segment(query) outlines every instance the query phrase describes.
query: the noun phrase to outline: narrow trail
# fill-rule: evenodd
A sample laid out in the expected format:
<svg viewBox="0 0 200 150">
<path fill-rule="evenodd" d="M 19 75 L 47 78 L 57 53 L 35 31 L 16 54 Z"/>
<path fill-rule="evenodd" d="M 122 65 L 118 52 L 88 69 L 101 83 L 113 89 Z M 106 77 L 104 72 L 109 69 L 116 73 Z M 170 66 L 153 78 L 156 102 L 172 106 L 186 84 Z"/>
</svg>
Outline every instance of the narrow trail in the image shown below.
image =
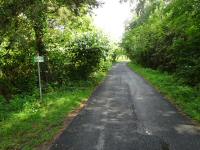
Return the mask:
<svg viewBox="0 0 200 150">
<path fill-rule="evenodd" d="M 130 70 L 126 65 L 126 63 L 119 63 L 114 65 L 108 76 L 102 85 L 98 87 L 90 99 L 86 107 L 73 121 L 70 125 L 51 146 L 50 150 L 200 150 L 200 128 L 196 126 L 189 120 L 183 116 L 153 88 L 141 77 Z"/>
</svg>

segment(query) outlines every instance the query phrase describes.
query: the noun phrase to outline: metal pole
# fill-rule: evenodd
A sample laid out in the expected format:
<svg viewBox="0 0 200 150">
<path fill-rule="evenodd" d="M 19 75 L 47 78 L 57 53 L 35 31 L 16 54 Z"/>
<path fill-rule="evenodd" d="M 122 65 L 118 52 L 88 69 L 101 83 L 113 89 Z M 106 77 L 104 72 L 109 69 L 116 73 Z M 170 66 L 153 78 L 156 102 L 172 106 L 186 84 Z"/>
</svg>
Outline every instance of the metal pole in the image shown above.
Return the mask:
<svg viewBox="0 0 200 150">
<path fill-rule="evenodd" d="M 38 60 L 38 72 L 39 84 L 40 96 L 40 100 L 42 100 L 42 89 L 41 80 L 40 67 L 40 62 Z"/>
</svg>

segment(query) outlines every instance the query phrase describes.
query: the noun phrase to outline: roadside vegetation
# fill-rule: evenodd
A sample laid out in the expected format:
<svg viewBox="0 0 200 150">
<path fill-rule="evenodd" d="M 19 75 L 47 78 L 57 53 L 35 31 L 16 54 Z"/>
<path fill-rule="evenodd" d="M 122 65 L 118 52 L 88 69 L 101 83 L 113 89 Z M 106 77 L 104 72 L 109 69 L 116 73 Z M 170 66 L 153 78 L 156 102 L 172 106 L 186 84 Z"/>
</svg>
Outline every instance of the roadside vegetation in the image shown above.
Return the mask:
<svg viewBox="0 0 200 150">
<path fill-rule="evenodd" d="M 191 86 L 200 87 L 200 25 L 200 1 L 196 0 L 184 0 L 184 4 L 182 0 L 173 0 L 169 1 L 161 0 L 142 0 L 140 4 L 137 9 L 137 17 L 133 17 L 133 19 L 128 25 L 122 41 L 122 46 L 126 51 L 130 59 L 143 66 L 168 72 L 174 74 L 179 78 L 185 83 Z"/>
<path fill-rule="evenodd" d="M 71 111 L 79 107 L 82 102 L 87 101 L 89 97 L 95 88 L 102 80 L 105 75 L 105 72 L 98 72 L 89 80 L 85 81 L 81 81 L 74 83 L 70 86 L 66 86 L 60 87 L 56 89 L 49 89 L 49 92 L 44 95 L 42 102 L 35 96 L 21 95 L 17 96 L 8 104 L 1 105 L 0 110 L 1 117 L 0 128 L 0 149 L 33 149 L 46 142 L 53 140 L 55 135 L 64 127 L 64 122 Z"/>
<path fill-rule="evenodd" d="M 200 99 L 199 95 L 200 91 L 200 22 L 200 1 L 194 0 L 174 0 L 169 1 L 161 0 L 143 0 L 139 1 L 136 10 L 136 14 L 127 26 L 121 45 L 122 46 L 133 63 L 131 65 L 135 71 L 142 75 L 154 85 L 185 112 L 193 118 L 200 121 Z"/>
<path fill-rule="evenodd" d="M 51 1 L 31 0 L 27 1 L 21 0 L 15 0 L 11 1 L 3 0 L 0 3 L 1 6 L 0 13 L 4 15 L 0 16 L 0 84 L 0 149 L 32 149 L 45 142 L 51 140 L 58 132 L 62 128 L 64 120 L 71 111 L 79 107 L 80 103 L 87 100 L 91 93 L 102 80 L 108 70 L 111 66 L 113 61 L 113 55 L 116 49 L 106 36 L 94 26 L 90 15 L 92 8 L 97 7 L 101 4 L 95 0 L 84 0 L 80 1 L 72 0 L 65 1 L 61 0 L 55 0 Z M 38 71 L 37 64 L 34 60 L 34 56 L 44 56 L 44 62 L 40 62 L 43 100 L 40 100 L 38 85 Z"/>
</svg>

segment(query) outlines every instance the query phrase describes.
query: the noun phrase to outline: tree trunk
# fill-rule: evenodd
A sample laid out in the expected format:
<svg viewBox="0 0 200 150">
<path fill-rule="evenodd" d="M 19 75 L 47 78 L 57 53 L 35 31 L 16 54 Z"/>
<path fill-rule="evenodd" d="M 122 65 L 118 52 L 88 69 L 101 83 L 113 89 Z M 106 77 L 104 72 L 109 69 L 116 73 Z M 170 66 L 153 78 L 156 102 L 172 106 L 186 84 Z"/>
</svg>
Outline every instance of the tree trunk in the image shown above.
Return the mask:
<svg viewBox="0 0 200 150">
<path fill-rule="evenodd" d="M 40 63 L 41 69 L 41 78 L 45 85 L 47 86 L 48 82 L 48 62 L 47 51 L 45 49 L 45 45 L 43 40 L 44 34 L 43 28 L 41 28 L 41 27 L 37 22 L 34 26 L 35 38 L 35 42 L 37 43 L 35 43 L 37 55 L 45 57 L 44 58 L 44 62 Z"/>
</svg>

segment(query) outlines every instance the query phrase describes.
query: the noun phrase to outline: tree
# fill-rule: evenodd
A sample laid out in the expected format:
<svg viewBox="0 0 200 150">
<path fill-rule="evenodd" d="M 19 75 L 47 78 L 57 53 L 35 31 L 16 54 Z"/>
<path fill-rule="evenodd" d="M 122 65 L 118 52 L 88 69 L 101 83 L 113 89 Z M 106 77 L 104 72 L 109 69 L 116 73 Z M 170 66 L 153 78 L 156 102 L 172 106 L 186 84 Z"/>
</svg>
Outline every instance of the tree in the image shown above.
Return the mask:
<svg viewBox="0 0 200 150">
<path fill-rule="evenodd" d="M 0 13 L 2 14 L 0 17 L 1 22 L 0 27 L 0 34 L 1 38 L 0 43 L 4 42 L 6 40 L 8 44 L 5 47 L 6 51 L 8 51 L 14 47 L 11 46 L 13 46 L 15 42 L 23 42 L 21 41 L 16 41 L 15 38 L 18 31 L 22 26 L 25 27 L 19 20 L 23 19 L 23 21 L 30 25 L 28 29 L 27 27 L 27 33 L 30 27 L 34 34 L 35 40 L 35 48 L 36 54 L 41 55 L 45 57 L 45 63 L 42 64 L 42 68 L 43 80 L 47 82 L 48 74 L 47 76 L 48 68 L 48 63 L 47 52 L 45 48 L 44 36 L 47 24 L 47 18 L 48 14 L 52 14 L 57 12 L 60 7 L 66 7 L 77 16 L 80 13 L 81 7 L 85 7 L 87 4 L 87 7 L 86 12 L 90 10 L 91 8 L 99 5 L 99 3 L 95 0 L 52 0 L 54 1 L 45 0 L 1 0 L 1 6 Z M 1 57 L 2 57 L 6 55 L 2 55 Z M 23 34 L 22 31 L 21 34 Z"/>
<path fill-rule="evenodd" d="M 200 22 L 199 14 L 200 8 L 200 2 L 196 0 L 185 0 L 184 3 L 180 0 L 174 0 L 170 2 L 166 1 L 159 0 L 155 1 L 150 1 L 145 5 L 143 13 L 139 14 L 137 18 L 130 22 L 122 41 L 122 46 L 126 49 L 127 53 L 131 59 L 140 64 L 146 67 L 150 67 L 154 69 L 158 69 L 162 71 L 173 73 L 186 83 L 197 87 L 200 83 L 199 71 L 200 63 L 199 42 L 200 44 L 200 30 L 199 26 Z"/>
<path fill-rule="evenodd" d="M 0 79 L 2 84 L 0 84 L 0 89 L 7 89 L 6 92 L 1 92 L 3 90 L 0 90 L 0 93 L 9 98 L 11 96 L 6 96 L 9 93 L 18 93 L 20 88 L 23 92 L 24 89 L 29 89 L 31 84 L 32 86 L 35 79 L 35 69 L 29 69 L 33 66 L 31 62 L 32 61 L 29 56 L 32 56 L 37 54 L 45 56 L 46 62 L 42 64 L 43 81 L 46 81 L 49 75 L 48 70 L 48 61 L 46 48 L 48 43 L 45 43 L 45 36 L 49 22 L 53 20 L 49 16 L 57 14 L 60 8 L 65 7 L 70 12 L 71 16 L 77 16 L 82 14 L 86 14 L 92 7 L 96 7 L 100 4 L 95 0 L 32 0 L 1 0 L 0 3 L 1 7 L 0 8 L 0 37 Z M 81 10 L 85 7 L 84 11 Z M 33 82 L 30 82 L 31 79 Z"/>
</svg>

